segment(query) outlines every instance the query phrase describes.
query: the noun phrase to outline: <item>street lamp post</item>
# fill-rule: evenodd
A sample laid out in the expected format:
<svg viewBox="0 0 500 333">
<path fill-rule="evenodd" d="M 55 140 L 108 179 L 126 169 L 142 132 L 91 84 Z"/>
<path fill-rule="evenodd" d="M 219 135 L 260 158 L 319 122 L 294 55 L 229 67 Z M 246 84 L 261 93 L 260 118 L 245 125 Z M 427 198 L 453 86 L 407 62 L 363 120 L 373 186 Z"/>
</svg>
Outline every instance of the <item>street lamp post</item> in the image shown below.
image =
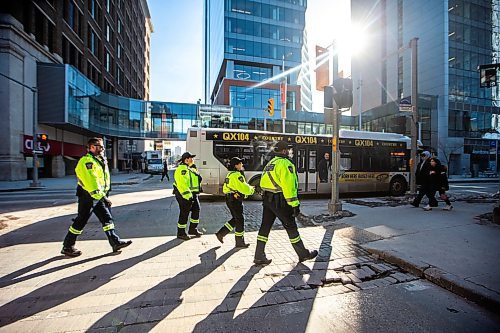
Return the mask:
<svg viewBox="0 0 500 333">
<path fill-rule="evenodd" d="M 358 104 L 359 116 L 358 121 L 358 130 L 361 131 L 362 129 L 362 85 L 363 81 L 362 80 L 362 76 L 361 71 L 359 75 L 358 86 Z"/>
<path fill-rule="evenodd" d="M 287 78 L 285 74 L 284 76 L 285 70 L 285 54 L 283 54 L 282 59 L 282 70 L 283 76 L 282 81 L 280 84 L 280 93 L 282 94 L 281 99 L 281 108 L 282 128 L 282 132 L 285 133 L 285 129 L 287 100 Z"/>
<path fill-rule="evenodd" d="M 410 191 L 413 196 L 416 192 L 416 184 L 415 173 L 416 169 L 417 149 L 417 125 L 419 121 L 418 112 L 418 73 L 417 68 L 418 64 L 417 59 L 418 52 L 417 51 L 417 46 L 418 38 L 413 38 L 410 42 L 410 47 L 412 51 L 411 58 L 411 88 L 412 92 L 411 94 L 412 110 L 411 133 L 411 156 L 412 162 L 410 168 L 411 175 L 410 176 Z"/>
</svg>

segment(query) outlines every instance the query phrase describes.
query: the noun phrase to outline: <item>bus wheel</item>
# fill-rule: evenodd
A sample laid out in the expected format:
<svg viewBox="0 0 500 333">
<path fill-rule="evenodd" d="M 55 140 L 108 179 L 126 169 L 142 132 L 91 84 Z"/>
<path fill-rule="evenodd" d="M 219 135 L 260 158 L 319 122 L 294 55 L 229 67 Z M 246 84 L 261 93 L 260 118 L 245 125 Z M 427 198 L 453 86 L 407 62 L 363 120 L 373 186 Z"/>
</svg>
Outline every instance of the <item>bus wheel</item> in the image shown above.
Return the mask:
<svg viewBox="0 0 500 333">
<path fill-rule="evenodd" d="M 401 196 L 405 194 L 407 189 L 407 184 L 406 180 L 402 177 L 396 177 L 391 180 L 390 185 L 390 195 L 393 196 Z"/>
<path fill-rule="evenodd" d="M 255 187 L 255 193 L 251 196 L 249 198 L 250 200 L 257 201 L 261 201 L 262 199 L 260 184 L 260 177 L 256 177 L 252 179 L 251 179 L 249 183 L 251 185 Z"/>
</svg>

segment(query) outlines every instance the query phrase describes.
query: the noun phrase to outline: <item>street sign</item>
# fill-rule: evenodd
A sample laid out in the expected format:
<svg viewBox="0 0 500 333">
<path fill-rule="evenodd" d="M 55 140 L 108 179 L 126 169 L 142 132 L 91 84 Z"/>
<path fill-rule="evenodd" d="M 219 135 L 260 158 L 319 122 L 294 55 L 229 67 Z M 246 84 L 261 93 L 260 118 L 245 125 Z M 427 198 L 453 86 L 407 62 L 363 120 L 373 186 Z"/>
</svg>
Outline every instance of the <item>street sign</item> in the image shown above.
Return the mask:
<svg viewBox="0 0 500 333">
<path fill-rule="evenodd" d="M 402 112 L 411 112 L 413 111 L 413 107 L 411 103 L 410 99 L 406 98 L 404 98 L 400 100 L 399 107 L 399 111 Z"/>
<path fill-rule="evenodd" d="M 39 155 L 43 154 L 43 149 L 40 150 L 36 149 L 32 151 L 34 154 L 39 154 Z"/>
</svg>

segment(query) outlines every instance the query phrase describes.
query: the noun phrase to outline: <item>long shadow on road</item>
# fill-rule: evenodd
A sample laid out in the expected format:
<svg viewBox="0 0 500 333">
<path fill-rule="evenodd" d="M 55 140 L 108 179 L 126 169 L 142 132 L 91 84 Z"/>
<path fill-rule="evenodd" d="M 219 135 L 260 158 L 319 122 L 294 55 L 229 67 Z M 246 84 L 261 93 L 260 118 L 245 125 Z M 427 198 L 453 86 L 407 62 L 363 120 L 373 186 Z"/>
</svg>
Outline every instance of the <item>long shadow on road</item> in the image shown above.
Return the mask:
<svg viewBox="0 0 500 333">
<path fill-rule="evenodd" d="M 118 330 L 125 326 L 130 326 L 133 331 L 143 331 L 143 329 L 150 330 L 182 304 L 182 293 L 191 287 L 197 282 L 207 276 L 218 267 L 222 265 L 229 257 L 238 250 L 234 248 L 227 252 L 217 259 L 216 254 L 216 250 L 220 247 L 214 247 L 199 255 L 200 259 L 200 263 L 185 270 L 172 277 L 161 282 L 154 287 L 108 313 L 101 318 L 92 325 L 89 330 L 98 330 L 104 328 L 114 328 Z M 192 278 L 193 274 L 197 277 L 196 282 Z M 194 306 L 194 302 L 193 304 L 186 306 Z"/>
<path fill-rule="evenodd" d="M 108 264 L 102 264 L 83 272 L 54 282 L 35 290 L 24 296 L 18 298 L 0 307 L 0 327 L 5 326 L 31 316 L 59 305 L 97 289 L 111 281 L 115 275 L 141 262 L 152 258 L 172 249 L 183 242 L 177 239 L 174 239 L 137 256 Z"/>
<path fill-rule="evenodd" d="M 312 270 L 300 262 L 285 276 L 274 285 L 249 308 L 239 315 L 233 318 L 238 303 L 250 281 L 258 271 L 254 266 L 237 282 L 220 305 L 202 321 L 198 322 L 192 332 L 228 332 L 232 330 L 240 332 L 259 332 L 284 331 L 288 329 L 293 332 L 305 332 L 317 292 L 317 286 L 310 288 L 308 284 L 299 286 L 293 282 L 302 279 L 303 275 L 312 275 L 318 281 L 326 277 L 326 269 L 323 262 L 329 262 L 332 250 L 331 243 L 334 231 L 332 228 L 327 228 L 323 237 L 318 256 L 313 266 Z"/>
</svg>

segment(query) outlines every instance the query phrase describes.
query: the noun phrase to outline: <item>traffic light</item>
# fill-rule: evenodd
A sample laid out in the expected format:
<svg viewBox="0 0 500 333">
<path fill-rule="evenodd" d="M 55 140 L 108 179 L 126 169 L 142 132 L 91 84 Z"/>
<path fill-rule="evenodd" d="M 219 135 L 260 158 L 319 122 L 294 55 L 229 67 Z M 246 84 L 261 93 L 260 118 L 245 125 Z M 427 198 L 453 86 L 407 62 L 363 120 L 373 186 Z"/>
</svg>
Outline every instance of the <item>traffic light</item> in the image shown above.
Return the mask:
<svg viewBox="0 0 500 333">
<path fill-rule="evenodd" d="M 267 111 L 271 117 L 272 116 L 274 115 L 274 98 L 269 98 L 268 100 L 268 104 Z"/>
<path fill-rule="evenodd" d="M 352 90 L 353 86 L 352 84 L 352 80 L 347 78 L 339 78 L 333 82 L 333 98 L 340 109 L 348 108 L 352 107 L 353 101 L 353 97 Z"/>
<path fill-rule="evenodd" d="M 37 140 L 41 148 L 47 148 L 48 146 L 48 135 L 46 134 L 37 134 Z"/>
</svg>

